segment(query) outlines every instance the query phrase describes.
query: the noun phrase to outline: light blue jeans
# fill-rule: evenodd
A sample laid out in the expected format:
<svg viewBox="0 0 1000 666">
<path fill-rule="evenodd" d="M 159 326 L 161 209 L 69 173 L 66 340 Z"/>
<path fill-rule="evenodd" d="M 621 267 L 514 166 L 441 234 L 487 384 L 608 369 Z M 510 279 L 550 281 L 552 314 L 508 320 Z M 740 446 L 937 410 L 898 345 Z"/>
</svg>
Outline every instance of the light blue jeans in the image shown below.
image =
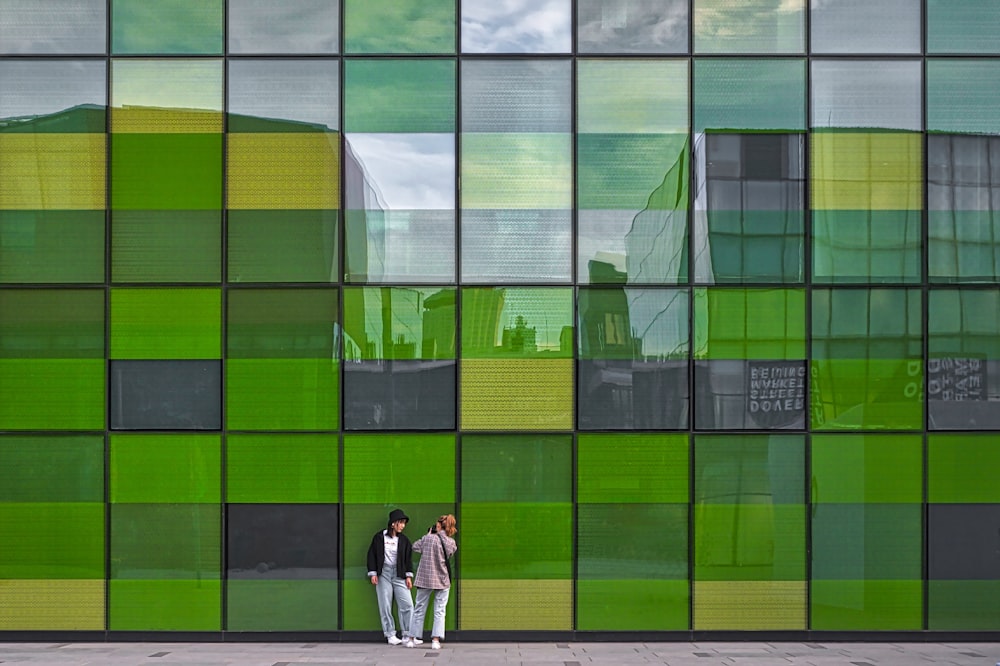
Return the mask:
<svg viewBox="0 0 1000 666">
<path fill-rule="evenodd" d="M 378 579 L 376 590 L 378 605 L 384 636 L 387 638 L 395 635 L 396 631 L 392 611 L 392 604 L 394 597 L 397 606 L 401 628 L 404 637 L 410 636 L 408 632 L 412 621 L 413 599 L 405 583 L 405 579 L 396 577 L 395 568 L 384 567 Z"/>
<path fill-rule="evenodd" d="M 434 594 L 434 607 L 433 611 L 432 636 L 443 639 L 445 634 L 445 627 L 446 609 L 450 593 L 449 588 L 435 590 L 424 588 L 418 588 L 409 635 L 418 638 L 422 638 L 424 622 L 431 595 Z"/>
</svg>

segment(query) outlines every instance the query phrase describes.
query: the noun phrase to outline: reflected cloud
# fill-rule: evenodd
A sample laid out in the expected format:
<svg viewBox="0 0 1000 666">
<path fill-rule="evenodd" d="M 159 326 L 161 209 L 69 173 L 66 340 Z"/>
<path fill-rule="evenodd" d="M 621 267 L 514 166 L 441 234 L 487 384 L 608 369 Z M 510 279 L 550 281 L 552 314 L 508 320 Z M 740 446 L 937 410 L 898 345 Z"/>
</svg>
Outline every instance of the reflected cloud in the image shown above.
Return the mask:
<svg viewBox="0 0 1000 666">
<path fill-rule="evenodd" d="M 568 0 L 462 0 L 462 48 L 464 52 L 485 53 L 568 53 L 571 49 L 571 4 Z"/>
<path fill-rule="evenodd" d="M 329 0 L 283 0 L 277 3 L 272 0 L 229 0 L 229 46 L 232 53 L 337 53 L 339 22 L 337 2 Z"/>
<path fill-rule="evenodd" d="M 455 151 L 454 136 L 450 134 L 350 134 L 345 137 L 358 160 L 362 163 L 371 183 L 377 184 L 381 201 L 388 209 L 403 210 L 448 210 L 454 208 L 455 200 L 454 180 L 455 172 Z"/>
<path fill-rule="evenodd" d="M 679 53 L 687 51 L 688 28 L 688 0 L 619 0 L 615 3 L 599 0 L 580 0 L 578 8 L 578 41 L 581 52 L 666 53 Z"/>
<path fill-rule="evenodd" d="M 320 60 L 276 60 L 240 59 L 229 62 L 229 113 L 264 118 L 317 124 L 332 130 L 338 129 L 339 70 L 336 61 Z"/>
<path fill-rule="evenodd" d="M 0 52 L 45 54 L 54 53 L 84 53 L 103 54 L 106 49 L 106 0 L 63 0 L 53 7 L 51 3 L 43 3 L 38 0 L 3 0 L 4 21 L 0 21 Z"/>
</svg>

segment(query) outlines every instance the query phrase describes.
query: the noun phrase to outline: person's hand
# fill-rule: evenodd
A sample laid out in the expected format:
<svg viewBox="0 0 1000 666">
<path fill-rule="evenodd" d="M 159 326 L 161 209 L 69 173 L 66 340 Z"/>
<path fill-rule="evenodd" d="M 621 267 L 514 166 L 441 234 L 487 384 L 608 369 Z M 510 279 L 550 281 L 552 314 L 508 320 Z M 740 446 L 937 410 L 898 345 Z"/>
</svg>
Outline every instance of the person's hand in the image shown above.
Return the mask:
<svg viewBox="0 0 1000 666">
<path fill-rule="evenodd" d="M 407 576 L 405 580 L 406 582 L 406 586 L 407 590 L 412 589 L 413 582 L 412 584 L 412 578 L 408 577 Z"/>
<path fill-rule="evenodd" d="M 371 576 L 370 580 L 372 585 L 377 585 L 378 581 L 378 577 L 376 576 Z"/>
</svg>

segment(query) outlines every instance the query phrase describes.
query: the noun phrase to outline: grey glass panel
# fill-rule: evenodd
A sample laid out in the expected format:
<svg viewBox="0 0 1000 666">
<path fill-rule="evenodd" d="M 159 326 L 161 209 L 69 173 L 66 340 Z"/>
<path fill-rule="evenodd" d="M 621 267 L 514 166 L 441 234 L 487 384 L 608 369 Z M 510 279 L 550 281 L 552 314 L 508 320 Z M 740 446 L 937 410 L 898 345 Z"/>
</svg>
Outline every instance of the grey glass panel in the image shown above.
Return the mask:
<svg viewBox="0 0 1000 666">
<path fill-rule="evenodd" d="M 107 36 L 107 0 L 4 0 L 0 5 L 0 53 L 63 54 L 102 54 L 106 52 Z"/>
<path fill-rule="evenodd" d="M 561 59 L 550 61 L 468 61 L 463 64 L 461 75 L 461 101 L 462 107 L 461 132 L 569 132 L 571 127 L 571 77 L 570 62 Z"/>
<path fill-rule="evenodd" d="M 983 429 L 1000 430 L 1000 361 L 982 359 L 976 354 L 938 358 L 931 351 L 926 372 L 928 399 L 929 429 L 979 430 Z"/>
<path fill-rule="evenodd" d="M 695 425 L 696 429 L 768 429 L 801 429 L 805 427 L 806 401 L 806 365 L 804 360 L 737 360 L 695 361 L 695 395 L 694 399 Z"/>
<path fill-rule="evenodd" d="M 602 430 L 687 429 L 689 420 L 688 361 L 655 361 L 603 359 L 601 360 L 579 360 L 578 393 L 578 427 L 582 430 Z"/>
<path fill-rule="evenodd" d="M 221 428 L 221 362 L 213 360 L 115 360 L 111 362 L 110 413 L 111 428 L 118 430 L 217 430 Z"/>
<path fill-rule="evenodd" d="M 572 233 L 571 214 L 569 210 L 512 209 L 502 210 L 467 210 L 462 213 L 462 278 L 464 282 L 487 283 L 509 283 L 530 280 L 553 283 L 571 281 L 571 261 Z"/>
<path fill-rule="evenodd" d="M 106 65 L 104 60 L 2 60 L 0 66 L 0 127 L 8 131 L 17 127 L 17 122 L 6 122 L 6 119 L 18 119 L 22 121 L 36 120 L 35 116 L 52 116 L 45 128 L 39 127 L 37 131 L 70 132 L 78 131 L 105 132 L 103 108 L 107 106 L 106 89 Z M 76 118 L 83 114 L 65 114 L 64 118 L 55 115 L 71 109 L 80 110 L 91 109 L 101 112 L 96 118 L 100 120 L 100 125 L 91 127 L 76 127 Z"/>
<path fill-rule="evenodd" d="M 928 577 L 933 580 L 997 580 L 997 554 L 1000 550 L 1000 504 L 931 504 L 928 508 Z"/>
<path fill-rule="evenodd" d="M 229 504 L 227 514 L 227 570 L 229 578 L 257 580 L 336 579 L 338 570 L 338 504 Z"/>
<path fill-rule="evenodd" d="M 859 503 L 816 503 L 812 510 L 812 578 L 819 580 L 916 580 L 921 578 L 920 557 L 914 555 L 922 550 L 922 508 L 919 504 Z"/>
<path fill-rule="evenodd" d="M 368 361 L 344 362 L 344 427 L 353 430 L 426 429 L 446 430 L 455 428 L 456 364 L 451 360 L 374 360 Z"/>
<path fill-rule="evenodd" d="M 244 129 L 239 124 L 261 119 L 268 119 L 299 122 L 308 125 L 302 130 L 319 131 L 335 130 L 339 128 L 339 63 L 335 60 L 241 60 L 229 60 L 228 99 L 231 131 Z M 245 129 L 251 132 L 255 129 L 252 125 Z"/>
<path fill-rule="evenodd" d="M 921 49 L 921 3 L 914 0 L 811 0 L 811 46 L 813 53 L 919 53 Z"/>
<path fill-rule="evenodd" d="M 577 32 L 578 50 L 582 53 L 686 53 L 688 49 L 688 0 L 577 0 Z"/>
<path fill-rule="evenodd" d="M 472 53 L 568 53 L 571 49 L 571 0 L 506 0 L 501 3 L 490 0 L 461 0 L 461 43 L 463 52 Z"/>
<path fill-rule="evenodd" d="M 812 62 L 812 110 L 811 125 L 815 128 L 835 127 L 842 128 L 886 128 L 918 131 L 922 129 L 921 94 L 921 68 L 919 60 L 905 61 L 818 61 Z"/>
<path fill-rule="evenodd" d="M 338 52 L 339 26 L 339 4 L 334 0 L 229 0 L 229 26 L 228 35 L 230 52 L 239 54 L 260 53 L 304 53 L 319 54 L 334 53 Z"/>
<path fill-rule="evenodd" d="M 695 267 L 696 282 L 715 283 L 754 281 L 797 282 L 804 278 L 803 239 L 805 213 L 804 134 L 700 134 L 695 146 Z"/>
</svg>

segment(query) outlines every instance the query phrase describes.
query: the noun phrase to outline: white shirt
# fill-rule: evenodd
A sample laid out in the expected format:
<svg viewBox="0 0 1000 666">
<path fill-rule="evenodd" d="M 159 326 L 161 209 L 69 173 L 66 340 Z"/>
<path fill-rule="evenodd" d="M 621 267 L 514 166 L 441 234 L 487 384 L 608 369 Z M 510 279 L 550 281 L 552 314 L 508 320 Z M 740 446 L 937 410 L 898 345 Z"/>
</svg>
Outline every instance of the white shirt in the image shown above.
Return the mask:
<svg viewBox="0 0 1000 666">
<path fill-rule="evenodd" d="M 395 568 L 396 566 L 398 543 L 398 536 L 388 536 L 388 530 L 383 530 L 384 546 L 384 557 L 383 568 Z"/>
</svg>

